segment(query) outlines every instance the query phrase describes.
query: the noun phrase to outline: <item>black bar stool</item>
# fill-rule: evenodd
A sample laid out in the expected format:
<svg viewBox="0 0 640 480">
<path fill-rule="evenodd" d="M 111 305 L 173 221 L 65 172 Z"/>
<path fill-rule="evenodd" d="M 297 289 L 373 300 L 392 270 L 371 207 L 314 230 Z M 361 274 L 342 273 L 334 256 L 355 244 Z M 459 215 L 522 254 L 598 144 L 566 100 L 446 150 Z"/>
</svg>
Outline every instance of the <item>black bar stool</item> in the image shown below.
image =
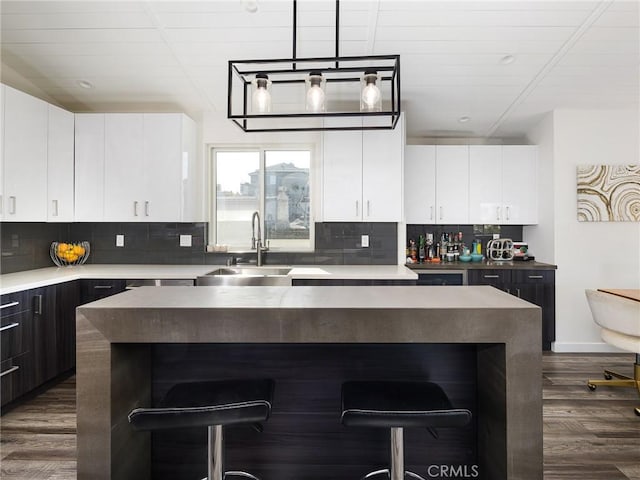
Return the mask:
<svg viewBox="0 0 640 480">
<path fill-rule="evenodd" d="M 208 426 L 208 475 L 205 480 L 223 480 L 232 475 L 258 480 L 254 475 L 239 471 L 224 472 L 224 449 L 223 426 L 238 424 L 252 424 L 261 431 L 260 422 L 266 421 L 270 417 L 274 385 L 274 381 L 267 379 L 258 380 L 230 380 L 184 383 L 173 386 L 156 408 L 137 408 L 131 411 L 128 417 L 130 423 L 136 430 L 150 430 Z"/>
<path fill-rule="evenodd" d="M 424 480 L 420 475 L 404 470 L 404 452 L 403 429 L 407 427 L 417 427 L 426 428 L 437 438 L 436 427 L 461 427 L 467 425 L 471 419 L 471 412 L 466 409 L 454 409 L 448 397 L 439 385 L 429 382 L 360 381 L 344 382 L 342 388 L 342 408 L 341 423 L 346 426 L 390 428 L 390 468 L 373 471 L 362 478 L 367 479 L 384 473 L 392 480 L 404 480 L 405 475 Z"/>
</svg>

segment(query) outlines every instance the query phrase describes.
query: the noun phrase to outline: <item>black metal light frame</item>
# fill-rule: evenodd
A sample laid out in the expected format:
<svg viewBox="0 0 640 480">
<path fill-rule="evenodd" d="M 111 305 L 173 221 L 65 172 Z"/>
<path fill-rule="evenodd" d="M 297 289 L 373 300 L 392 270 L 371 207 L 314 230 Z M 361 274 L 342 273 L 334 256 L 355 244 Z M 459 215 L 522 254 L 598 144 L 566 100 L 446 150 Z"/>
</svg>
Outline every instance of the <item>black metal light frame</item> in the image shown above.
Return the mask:
<svg viewBox="0 0 640 480">
<path fill-rule="evenodd" d="M 339 0 L 336 0 L 336 53 L 335 57 L 296 58 L 296 25 L 297 9 L 296 0 L 293 0 L 293 58 L 285 59 L 270 59 L 236 60 L 228 62 L 228 93 L 227 116 L 245 132 L 327 131 L 332 130 L 375 130 L 394 129 L 399 119 L 401 111 L 400 70 L 400 55 L 357 56 L 339 57 Z M 327 83 L 361 83 L 361 76 L 367 70 L 376 70 L 381 89 L 390 91 L 390 98 L 383 102 L 383 111 L 368 111 L 352 110 L 319 112 L 251 113 L 251 89 L 252 81 L 257 74 L 267 74 L 273 86 L 288 84 L 304 84 L 306 76 L 313 71 L 321 72 Z M 234 94 L 240 98 L 234 100 Z M 304 104 L 299 107 L 304 110 Z"/>
</svg>

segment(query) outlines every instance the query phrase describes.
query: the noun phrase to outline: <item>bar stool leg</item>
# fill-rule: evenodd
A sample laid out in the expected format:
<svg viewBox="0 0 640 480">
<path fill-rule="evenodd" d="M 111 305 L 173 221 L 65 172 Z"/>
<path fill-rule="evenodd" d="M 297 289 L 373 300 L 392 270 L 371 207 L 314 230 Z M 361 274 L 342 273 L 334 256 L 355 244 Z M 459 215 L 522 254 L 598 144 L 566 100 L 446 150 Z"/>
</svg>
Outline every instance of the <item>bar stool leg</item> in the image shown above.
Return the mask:
<svg viewBox="0 0 640 480">
<path fill-rule="evenodd" d="M 224 468 L 223 464 L 224 460 L 223 455 L 223 429 L 222 425 L 215 425 L 213 426 L 208 426 L 208 475 L 207 480 L 224 480 Z"/>
<path fill-rule="evenodd" d="M 400 427 L 390 428 L 390 480 L 404 480 L 404 451 L 403 432 L 403 428 Z"/>
</svg>

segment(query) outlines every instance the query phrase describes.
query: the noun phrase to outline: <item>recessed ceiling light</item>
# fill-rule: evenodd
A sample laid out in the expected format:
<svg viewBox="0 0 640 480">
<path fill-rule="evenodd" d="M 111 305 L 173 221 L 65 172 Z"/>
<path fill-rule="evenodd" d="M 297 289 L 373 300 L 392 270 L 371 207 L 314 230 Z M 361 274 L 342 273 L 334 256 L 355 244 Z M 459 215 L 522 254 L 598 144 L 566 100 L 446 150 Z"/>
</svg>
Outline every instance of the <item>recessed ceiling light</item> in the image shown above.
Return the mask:
<svg viewBox="0 0 640 480">
<path fill-rule="evenodd" d="M 463 123 L 469 122 L 470 121 L 470 117 L 468 116 L 461 116 L 458 120 L 458 122 Z"/>
<path fill-rule="evenodd" d="M 78 80 L 77 83 L 78 86 L 85 89 L 89 89 L 93 88 L 93 84 L 86 80 Z"/>
<path fill-rule="evenodd" d="M 257 0 L 241 0 L 241 3 L 243 7 L 247 12 L 254 13 L 258 10 L 258 4 Z"/>
<path fill-rule="evenodd" d="M 500 59 L 500 64 L 504 65 L 508 65 L 513 63 L 515 60 L 515 56 L 511 55 L 506 55 Z"/>
</svg>

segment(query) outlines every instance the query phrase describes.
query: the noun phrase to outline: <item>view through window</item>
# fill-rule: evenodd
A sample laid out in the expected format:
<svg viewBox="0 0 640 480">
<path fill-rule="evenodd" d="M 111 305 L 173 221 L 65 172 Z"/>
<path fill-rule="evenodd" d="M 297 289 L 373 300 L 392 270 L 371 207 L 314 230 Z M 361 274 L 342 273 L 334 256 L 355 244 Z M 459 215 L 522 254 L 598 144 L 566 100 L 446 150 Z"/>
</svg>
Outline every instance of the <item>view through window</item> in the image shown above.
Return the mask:
<svg viewBox="0 0 640 480">
<path fill-rule="evenodd" d="M 251 218 L 254 211 L 258 211 L 262 220 L 263 243 L 268 243 L 269 247 L 281 250 L 302 250 L 312 248 L 312 226 L 310 220 L 310 184 L 311 150 L 262 149 L 242 150 L 232 150 L 214 149 L 213 181 L 216 186 L 215 204 L 213 209 L 213 241 L 218 245 L 226 245 L 231 250 L 245 250 L 250 247 L 252 234 Z"/>
</svg>

